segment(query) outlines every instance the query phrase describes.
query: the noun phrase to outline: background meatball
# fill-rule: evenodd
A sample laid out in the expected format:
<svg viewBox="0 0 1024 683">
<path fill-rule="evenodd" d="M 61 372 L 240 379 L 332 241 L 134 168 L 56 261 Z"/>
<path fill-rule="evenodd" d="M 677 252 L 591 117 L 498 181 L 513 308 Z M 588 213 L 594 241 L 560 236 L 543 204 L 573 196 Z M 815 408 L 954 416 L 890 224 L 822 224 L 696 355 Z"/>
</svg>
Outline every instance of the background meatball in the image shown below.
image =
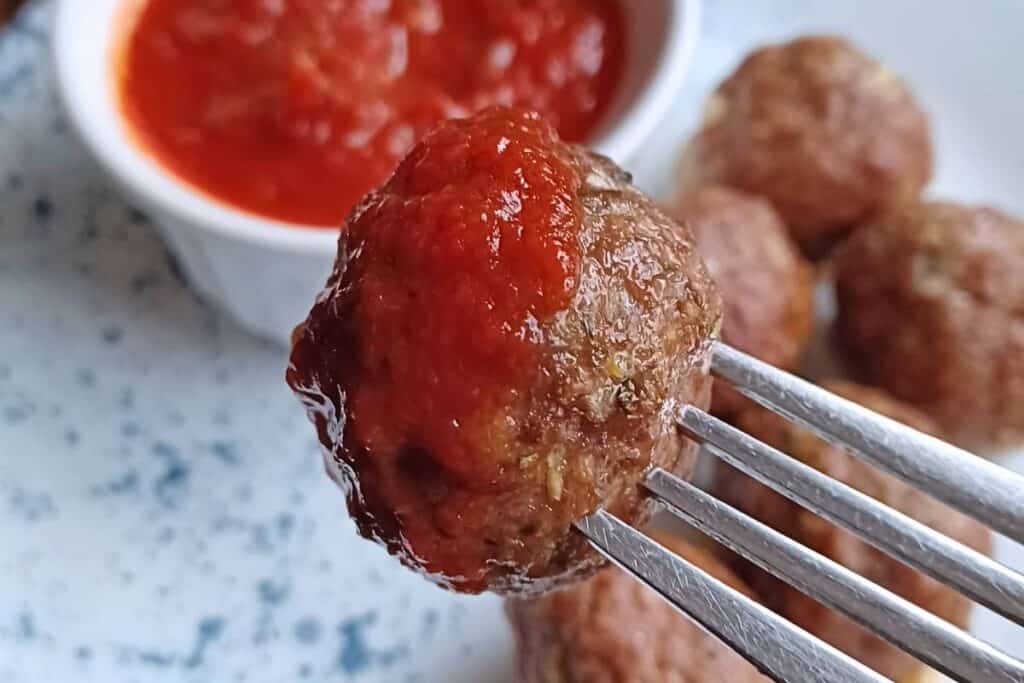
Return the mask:
<svg viewBox="0 0 1024 683">
<path fill-rule="evenodd" d="M 1019 438 L 1024 427 L 1024 223 L 992 209 L 932 202 L 914 205 L 860 228 L 837 256 L 835 271 L 838 305 L 836 337 L 853 367 L 863 378 L 932 415 L 960 441 L 972 445 Z"/>
<path fill-rule="evenodd" d="M 730 467 L 717 468 L 714 489 L 721 499 L 799 542 L 961 628 L 966 626 L 971 604 L 967 598 L 837 528 Z M 920 491 L 822 441 L 789 422 L 761 408 L 752 406 L 736 420 L 742 430 L 824 473 L 867 494 L 930 527 L 981 552 L 990 552 L 991 534 L 983 525 L 949 508 Z M 886 676 L 897 680 L 922 666 L 915 659 L 847 619 L 759 569 L 744 563 L 740 571 L 769 606 L 800 626 Z M 876 390 L 844 382 L 832 382 L 825 385 L 831 391 L 921 431 L 936 433 L 936 426 L 926 416 Z"/>
<path fill-rule="evenodd" d="M 702 630 L 652 590 L 616 568 L 609 568 L 575 586 L 531 600 L 516 599 L 507 602 L 507 611 L 517 639 L 521 681 L 525 683 L 739 683 L 767 681 L 743 658 Z M 752 593 L 729 569 L 705 552 L 678 540 L 660 537 L 659 541 L 701 569 L 750 597 Z"/>
<path fill-rule="evenodd" d="M 672 410 L 679 403 L 709 404 L 709 340 L 720 319 L 718 295 L 696 252 L 692 236 L 629 184 L 629 176 L 605 159 L 559 141 L 551 128 L 532 114 L 500 109 L 442 124 L 412 151 L 386 185 L 368 196 L 351 214 L 340 240 L 336 269 L 294 342 L 287 380 L 304 401 L 326 451 L 329 472 L 344 488 L 358 529 L 440 584 L 462 591 L 535 592 L 598 567 L 602 560 L 569 525 L 602 505 L 630 523 L 642 523 L 651 508 L 638 482 L 649 467 L 660 466 L 685 475 L 692 469 L 696 449 L 677 435 Z"/>
<path fill-rule="evenodd" d="M 788 43 L 755 50 L 719 87 L 706 102 L 704 125 L 692 142 L 683 167 L 686 181 L 716 181 L 766 197 L 775 205 L 805 252 L 819 256 L 850 228 L 877 212 L 917 197 L 931 175 L 931 150 L 927 120 L 904 83 L 892 72 L 844 40 L 836 37 L 804 37 Z"/>
<path fill-rule="evenodd" d="M 699 252 L 721 293 L 723 310 L 722 341 L 780 368 L 791 370 L 796 367 L 813 329 L 813 271 L 796 248 L 777 213 L 768 202 L 740 191 L 718 186 L 703 186 L 678 202 L 675 214 L 694 231 Z M 711 410 L 723 418 L 729 418 L 742 408 L 746 400 L 725 382 L 715 382 Z"/>
</svg>

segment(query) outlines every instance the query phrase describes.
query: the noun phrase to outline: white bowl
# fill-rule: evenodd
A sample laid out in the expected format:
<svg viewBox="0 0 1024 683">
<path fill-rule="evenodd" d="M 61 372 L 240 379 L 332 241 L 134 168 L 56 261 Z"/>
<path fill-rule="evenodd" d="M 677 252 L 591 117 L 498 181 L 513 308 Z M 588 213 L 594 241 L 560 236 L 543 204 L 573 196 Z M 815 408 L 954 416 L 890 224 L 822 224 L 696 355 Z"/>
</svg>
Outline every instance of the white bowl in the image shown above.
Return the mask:
<svg viewBox="0 0 1024 683">
<path fill-rule="evenodd" d="M 236 319 L 247 331 L 286 344 L 292 327 L 303 319 L 332 267 L 336 247 L 337 231 L 260 218 L 209 198 L 180 180 L 135 145 L 118 107 L 112 54 L 123 35 L 126 3 L 138 3 L 144 0 L 59 0 L 53 42 L 59 90 L 72 123 L 92 153 L 135 202 L 148 212 L 179 260 L 190 281 L 206 299 Z M 625 74 L 618 95 L 590 143 L 594 148 L 627 165 L 666 112 L 681 88 L 698 35 L 698 0 L 621 0 L 627 17 L 628 41 Z"/>
</svg>

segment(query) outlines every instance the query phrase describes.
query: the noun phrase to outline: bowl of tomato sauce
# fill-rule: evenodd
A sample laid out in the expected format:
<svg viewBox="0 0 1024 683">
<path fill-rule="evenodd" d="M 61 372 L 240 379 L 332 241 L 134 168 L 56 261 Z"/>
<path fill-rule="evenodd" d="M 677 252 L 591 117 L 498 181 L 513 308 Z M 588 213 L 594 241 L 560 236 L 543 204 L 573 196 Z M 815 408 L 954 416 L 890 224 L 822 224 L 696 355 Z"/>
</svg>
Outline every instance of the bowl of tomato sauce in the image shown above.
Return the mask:
<svg viewBox="0 0 1024 683">
<path fill-rule="evenodd" d="M 568 140 L 586 144 L 628 166 L 679 92 L 697 36 L 697 0 L 172 0 L 58 0 L 54 42 L 59 87 L 71 121 L 100 163 L 139 206 L 149 213 L 199 293 L 257 335 L 284 343 L 332 268 L 339 228 L 364 193 L 385 181 L 412 145 L 436 123 L 500 104 L 537 110 Z"/>
</svg>

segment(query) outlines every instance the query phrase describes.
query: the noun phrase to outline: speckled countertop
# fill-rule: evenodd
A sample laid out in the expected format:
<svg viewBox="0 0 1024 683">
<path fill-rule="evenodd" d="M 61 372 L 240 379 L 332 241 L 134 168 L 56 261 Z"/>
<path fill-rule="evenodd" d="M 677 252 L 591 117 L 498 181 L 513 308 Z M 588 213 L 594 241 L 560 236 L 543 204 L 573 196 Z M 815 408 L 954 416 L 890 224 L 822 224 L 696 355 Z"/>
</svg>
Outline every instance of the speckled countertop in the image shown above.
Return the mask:
<svg viewBox="0 0 1024 683">
<path fill-rule="evenodd" d="M 267 682 L 302 681 L 502 683 L 512 680 L 512 645 L 497 599 L 458 597 L 432 587 L 356 536 L 341 496 L 323 474 L 312 430 L 283 382 L 284 353 L 252 339 L 194 297 L 146 218 L 124 203 L 67 129 L 54 97 L 47 53 L 50 0 L 30 4 L 0 36 L 0 683 Z M 902 53 L 892 14 L 922 12 L 927 3 L 820 3 L 790 0 L 744 4 L 706 0 L 701 44 L 692 78 L 658 140 L 633 167 L 642 186 L 664 191 L 675 147 L 696 115 L 702 93 L 754 42 L 820 26 L 855 30 L 870 48 L 895 55 L 898 68 L 910 70 L 930 109 L 943 112 L 936 126 L 942 157 L 936 186 L 962 198 L 994 197 L 1023 212 L 1016 183 L 1024 169 L 1024 150 L 986 132 L 1020 118 L 1004 106 L 985 108 L 996 119 L 981 121 L 966 105 L 999 89 L 931 65 L 946 52 Z M 1009 647 L 1017 636 L 982 614 L 984 635 Z M 1000 173 L 990 176 L 975 171 L 982 156 Z M 946 96 L 949 81 L 968 90 L 963 97 Z"/>
<path fill-rule="evenodd" d="M 147 681 L 435 680 L 424 671 L 451 671 L 450 681 L 508 681 L 510 647 L 497 600 L 461 598 L 433 588 L 400 567 L 375 545 L 357 539 L 340 495 L 324 475 L 312 429 L 283 382 L 284 354 L 245 335 L 193 296 L 149 222 L 120 199 L 67 129 L 52 92 L 46 46 L 50 4 L 32 4 L 0 38 L 0 682 Z"/>
</svg>

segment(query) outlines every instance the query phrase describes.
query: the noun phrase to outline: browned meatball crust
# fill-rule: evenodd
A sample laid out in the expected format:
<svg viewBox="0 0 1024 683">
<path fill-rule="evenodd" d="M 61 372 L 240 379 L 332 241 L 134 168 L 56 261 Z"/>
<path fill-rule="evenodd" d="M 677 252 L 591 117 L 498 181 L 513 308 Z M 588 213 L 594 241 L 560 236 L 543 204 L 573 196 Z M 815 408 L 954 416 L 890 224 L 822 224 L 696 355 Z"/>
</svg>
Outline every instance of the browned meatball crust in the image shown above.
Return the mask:
<svg viewBox="0 0 1024 683">
<path fill-rule="evenodd" d="M 714 490 L 721 499 L 827 557 L 958 626 L 965 628 L 972 603 L 959 593 L 893 559 L 850 534 L 835 527 L 730 467 L 717 469 Z M 780 417 L 758 407 L 751 407 L 736 420 L 742 430 L 824 473 L 983 553 L 991 550 L 991 534 L 983 525 L 941 504 L 920 491 L 822 441 Z M 740 570 L 770 608 L 884 675 L 897 680 L 919 669 L 920 662 L 840 615 L 753 566 L 743 563 Z M 879 391 L 846 382 L 828 382 L 824 386 L 835 393 L 921 431 L 937 434 L 936 425 L 926 416 Z"/>
<path fill-rule="evenodd" d="M 767 681 L 749 663 L 680 614 L 652 590 L 616 568 L 609 568 L 579 584 L 535 599 L 515 599 L 507 602 L 507 611 L 517 638 L 521 683 L 748 683 Z M 709 554 L 678 540 L 659 537 L 659 541 L 704 571 L 753 598 L 752 593 L 735 574 Z"/>
<path fill-rule="evenodd" d="M 859 228 L 837 255 L 835 271 L 838 306 L 836 339 L 861 377 L 935 417 L 957 441 L 975 446 L 1019 439 L 1024 428 L 1024 223 L 994 209 L 935 202 L 913 205 Z"/>
<path fill-rule="evenodd" d="M 875 213 L 916 198 L 931 176 L 932 156 L 927 119 L 900 77 L 840 37 L 803 37 L 785 44 L 768 46 L 752 52 L 706 101 L 704 124 L 691 144 L 684 166 L 684 177 L 690 181 L 716 181 L 766 197 L 774 204 L 806 253 L 818 256 L 847 231 Z"/>
<path fill-rule="evenodd" d="M 718 294 L 696 251 L 692 236 L 631 185 L 629 176 L 605 158 L 559 141 L 551 128 L 532 114 L 492 109 L 469 119 L 445 122 L 418 145 L 386 185 L 368 196 L 351 216 L 341 238 L 335 272 L 294 341 L 288 381 L 303 400 L 324 445 L 329 473 L 347 493 L 349 509 L 361 533 L 382 543 L 403 562 L 443 586 L 463 592 L 536 593 L 594 570 L 604 563 L 570 524 L 602 506 L 634 525 L 646 520 L 652 507 L 639 482 L 654 465 L 688 476 L 696 459 L 696 448 L 677 434 L 673 408 L 684 403 L 707 407 L 710 398 L 709 349 L 720 315 Z"/>
<path fill-rule="evenodd" d="M 699 252 L 721 293 L 723 310 L 722 341 L 771 364 L 790 371 L 796 367 L 813 330 L 813 271 L 789 236 L 778 214 L 767 201 L 731 188 L 707 185 L 685 196 L 677 203 L 676 215 L 694 231 Z M 712 411 L 727 420 L 741 409 L 747 400 L 724 382 L 716 382 L 713 389 Z"/>
</svg>

